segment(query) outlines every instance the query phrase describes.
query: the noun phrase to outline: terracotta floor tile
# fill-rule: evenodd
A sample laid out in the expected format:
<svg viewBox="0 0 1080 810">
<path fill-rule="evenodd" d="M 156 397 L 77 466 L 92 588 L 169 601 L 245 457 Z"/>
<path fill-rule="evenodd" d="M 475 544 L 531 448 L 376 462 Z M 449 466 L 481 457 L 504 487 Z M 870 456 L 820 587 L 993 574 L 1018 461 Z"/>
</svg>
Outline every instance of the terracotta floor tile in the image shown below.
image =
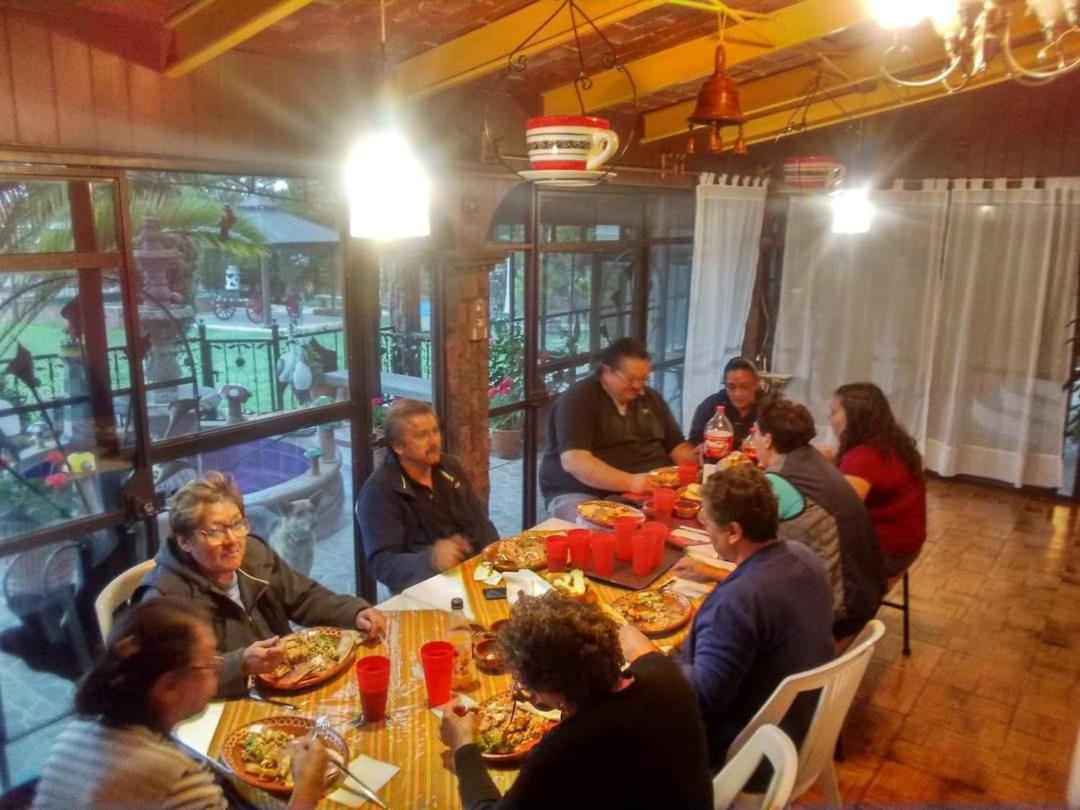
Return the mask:
<svg viewBox="0 0 1080 810">
<path fill-rule="evenodd" d="M 863 699 L 853 705 L 850 710 L 844 726 L 842 735 L 845 751 L 864 753 L 883 758 L 899 733 L 906 717 L 903 714 L 876 706 Z"/>
<path fill-rule="evenodd" d="M 875 647 L 874 657 L 886 662 L 897 663 L 914 670 L 917 674 L 926 677 L 933 671 L 941 657 L 946 652 L 945 648 L 940 647 L 926 643 L 914 638 L 910 639 L 911 654 L 908 658 L 902 655 L 903 641 L 901 632 L 887 632 Z"/>
<path fill-rule="evenodd" d="M 956 710 L 987 719 L 1006 723 L 1010 722 L 1013 711 L 1013 706 L 976 695 L 958 688 L 928 681 L 918 698 L 918 707 L 920 711 Z"/>
<path fill-rule="evenodd" d="M 1034 650 L 1038 643 L 1034 638 L 1017 638 L 1015 634 L 987 632 L 979 628 L 971 628 L 969 632 L 964 632 L 965 628 L 957 627 L 946 646 L 950 649 L 994 662 L 1000 662 L 1005 666 L 1016 668 L 1024 668 L 1029 667 L 1034 657 Z"/>
<path fill-rule="evenodd" d="M 905 741 L 927 746 L 929 741 L 944 731 L 951 732 L 959 738 L 965 739 L 969 745 L 994 751 L 999 750 L 1005 743 L 1011 727 L 1006 722 L 989 720 L 966 712 L 953 709 L 944 709 L 938 706 L 918 707 L 906 717 L 897 737 Z"/>
<path fill-rule="evenodd" d="M 1026 671 L 1022 668 L 1010 668 L 1002 663 L 980 658 L 949 650 L 939 661 L 929 678 L 936 683 L 954 687 L 961 690 L 1008 705 L 1014 705 L 1018 702 L 1025 681 Z"/>
<path fill-rule="evenodd" d="M 879 803 L 891 806 L 909 807 L 920 804 L 931 805 L 985 802 L 985 795 L 953 780 L 938 777 L 922 769 L 893 761 L 886 760 L 861 798 L 864 803 Z"/>
<path fill-rule="evenodd" d="M 905 714 L 910 712 L 926 684 L 926 680 L 909 669 L 905 669 L 893 664 L 887 664 L 878 660 L 871 660 L 858 693 L 858 697 L 868 699 L 876 707 Z"/>
<path fill-rule="evenodd" d="M 1061 743 L 1067 746 L 1074 744 L 1077 737 L 1077 729 L 1080 724 L 1080 715 L 1066 716 L 1050 716 L 1038 713 L 1025 708 L 1019 708 L 1014 715 L 1011 728 L 1028 735 L 1038 737 L 1049 742 Z"/>
</svg>

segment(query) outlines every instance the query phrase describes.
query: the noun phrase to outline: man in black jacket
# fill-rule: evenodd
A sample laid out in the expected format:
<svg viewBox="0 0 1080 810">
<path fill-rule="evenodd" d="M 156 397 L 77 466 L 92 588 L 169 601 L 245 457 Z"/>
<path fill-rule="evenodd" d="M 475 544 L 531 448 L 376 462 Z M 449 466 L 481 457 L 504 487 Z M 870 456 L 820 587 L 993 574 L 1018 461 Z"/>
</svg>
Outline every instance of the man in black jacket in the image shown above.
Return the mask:
<svg viewBox="0 0 1080 810">
<path fill-rule="evenodd" d="M 389 452 L 384 462 L 363 485 L 356 504 L 356 517 L 360 527 L 366 558 L 376 579 L 396 593 L 435 574 L 456 566 L 497 538 L 498 534 L 456 459 L 443 455 L 438 420 L 430 405 L 417 400 L 401 399 L 393 403 L 386 414 L 384 432 Z"/>
</svg>

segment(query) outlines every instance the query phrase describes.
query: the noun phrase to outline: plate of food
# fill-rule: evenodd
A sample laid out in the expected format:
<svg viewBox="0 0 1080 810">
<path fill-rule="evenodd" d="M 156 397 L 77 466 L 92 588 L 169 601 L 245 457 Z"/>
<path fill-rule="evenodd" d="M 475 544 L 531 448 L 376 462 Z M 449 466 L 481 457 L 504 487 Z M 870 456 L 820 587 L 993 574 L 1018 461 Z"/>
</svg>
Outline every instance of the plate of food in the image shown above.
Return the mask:
<svg viewBox="0 0 1080 810">
<path fill-rule="evenodd" d="M 612 528 L 614 519 L 618 517 L 628 516 L 636 518 L 640 521 L 644 521 L 645 517 L 644 513 L 640 510 L 630 506 L 612 501 L 600 500 L 588 500 L 577 505 L 577 512 L 585 521 L 604 528 Z"/>
<path fill-rule="evenodd" d="M 663 635 L 680 628 L 688 622 L 692 614 L 692 606 L 690 600 L 684 595 L 671 590 L 648 589 L 626 594 L 617 599 L 611 606 L 645 635 Z"/>
<path fill-rule="evenodd" d="M 581 601 L 595 601 L 595 594 L 589 587 L 583 571 L 579 569 L 572 569 L 571 571 L 556 573 L 547 572 L 544 577 L 557 591 L 571 598 Z"/>
<path fill-rule="evenodd" d="M 491 762 L 514 762 L 519 760 L 538 744 L 545 734 L 558 724 L 558 712 L 542 712 L 530 703 L 519 699 L 514 703 L 509 690 L 498 694 L 482 702 L 478 707 L 477 742 L 483 758 Z"/>
<path fill-rule="evenodd" d="M 286 660 L 273 671 L 257 675 L 260 682 L 273 689 L 287 691 L 303 689 L 329 680 L 349 666 L 358 637 L 357 632 L 331 627 L 313 627 L 302 630 L 284 637 Z"/>
<path fill-rule="evenodd" d="M 679 468 L 676 466 L 668 466 L 651 470 L 648 474 L 655 488 L 676 488 L 680 485 Z"/>
<path fill-rule="evenodd" d="M 249 784 L 275 794 L 289 794 L 293 788 L 291 758 L 286 749 L 291 740 L 311 734 L 316 724 L 313 719 L 289 716 L 274 716 L 240 726 L 229 734 L 222 747 L 221 760 L 236 777 Z M 348 745 L 339 734 L 331 730 L 320 730 L 318 734 L 323 743 L 346 762 L 350 760 Z M 327 789 L 336 781 L 337 771 L 328 769 L 325 781 Z"/>
<path fill-rule="evenodd" d="M 718 470 L 727 470 L 739 466 L 756 464 L 756 457 L 747 452 L 739 451 L 733 451 L 718 462 Z"/>
<path fill-rule="evenodd" d="M 677 489 L 677 496 L 681 499 L 693 501 L 701 503 L 704 497 L 703 488 L 703 484 L 693 483 Z"/>
<path fill-rule="evenodd" d="M 497 571 L 536 570 L 546 567 L 546 550 L 545 541 L 547 536 L 558 533 L 554 531 L 529 531 L 491 543 L 482 551 L 481 559 Z"/>
</svg>

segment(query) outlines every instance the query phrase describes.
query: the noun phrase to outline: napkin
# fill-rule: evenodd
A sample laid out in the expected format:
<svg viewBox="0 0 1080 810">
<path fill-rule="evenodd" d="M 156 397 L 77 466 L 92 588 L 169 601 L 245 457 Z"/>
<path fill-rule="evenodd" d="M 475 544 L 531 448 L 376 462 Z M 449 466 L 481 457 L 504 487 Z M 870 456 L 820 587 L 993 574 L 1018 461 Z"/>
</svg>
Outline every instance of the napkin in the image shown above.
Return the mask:
<svg viewBox="0 0 1080 810">
<path fill-rule="evenodd" d="M 454 695 L 448 703 L 429 710 L 441 721 L 446 708 L 456 704 L 460 704 L 466 707 L 472 707 L 478 705 L 477 701 L 467 695 Z"/>
<path fill-rule="evenodd" d="M 668 541 L 670 544 L 685 547 L 710 543 L 710 539 L 708 535 L 702 531 L 696 531 L 683 527 L 673 529 Z"/>
<path fill-rule="evenodd" d="M 670 582 L 674 583 L 667 587 L 692 599 L 696 599 L 705 595 L 713 588 L 711 584 L 700 583 L 679 577 L 676 577 Z"/>
<path fill-rule="evenodd" d="M 575 528 L 576 524 L 572 522 L 557 518 L 549 518 L 534 526 L 532 530 L 539 531 L 546 531 L 569 530 Z"/>
<path fill-rule="evenodd" d="M 493 587 L 501 584 L 502 580 L 502 574 L 494 570 L 489 563 L 482 562 L 477 565 L 473 573 L 473 579 Z"/>
<path fill-rule="evenodd" d="M 449 612 L 452 598 L 462 598 L 464 603 L 464 613 L 469 620 L 476 620 L 465 591 L 465 586 L 458 569 L 453 569 L 452 572 L 445 572 L 431 577 L 404 590 L 403 594 L 414 600 L 425 603 L 431 608 Z"/>
<path fill-rule="evenodd" d="M 507 600 L 511 606 L 515 604 L 519 596 L 519 592 L 523 592 L 527 596 L 539 596 L 551 589 L 552 585 L 531 570 L 521 570 L 514 572 L 505 572 L 503 577 L 507 593 Z"/>
<path fill-rule="evenodd" d="M 206 755 L 222 715 L 225 705 L 224 701 L 214 701 L 209 703 L 203 711 L 177 725 L 174 730 L 174 734 L 187 746 L 202 754 Z"/>
<path fill-rule="evenodd" d="M 377 793 L 397 774 L 400 768 L 394 765 L 377 760 L 362 754 L 352 760 L 349 764 L 349 770 L 365 784 L 368 788 Z M 326 797 L 330 800 L 349 807 L 359 807 L 368 802 L 360 796 L 342 789 L 338 790 Z M 355 787 L 354 783 L 350 780 L 346 779 L 344 783 Z"/>
<path fill-rule="evenodd" d="M 715 550 L 710 544 L 706 546 L 696 546 L 687 548 L 686 553 L 696 561 L 717 567 L 729 571 L 735 570 L 735 564 L 720 559 Z"/>
</svg>

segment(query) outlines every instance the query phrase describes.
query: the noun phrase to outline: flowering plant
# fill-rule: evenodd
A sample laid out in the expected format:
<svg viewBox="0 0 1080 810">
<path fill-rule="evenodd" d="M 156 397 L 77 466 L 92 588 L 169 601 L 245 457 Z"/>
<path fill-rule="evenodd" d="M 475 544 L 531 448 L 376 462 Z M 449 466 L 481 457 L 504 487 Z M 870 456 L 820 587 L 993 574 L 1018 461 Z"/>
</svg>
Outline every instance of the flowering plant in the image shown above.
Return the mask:
<svg viewBox="0 0 1080 810">
<path fill-rule="evenodd" d="M 515 382 L 511 377 L 507 376 L 488 389 L 489 409 L 513 403 L 520 401 L 520 395 L 515 392 Z M 509 413 L 489 417 L 489 428 L 499 430 L 521 429 L 523 420 L 523 411 L 519 410 Z"/>
</svg>

